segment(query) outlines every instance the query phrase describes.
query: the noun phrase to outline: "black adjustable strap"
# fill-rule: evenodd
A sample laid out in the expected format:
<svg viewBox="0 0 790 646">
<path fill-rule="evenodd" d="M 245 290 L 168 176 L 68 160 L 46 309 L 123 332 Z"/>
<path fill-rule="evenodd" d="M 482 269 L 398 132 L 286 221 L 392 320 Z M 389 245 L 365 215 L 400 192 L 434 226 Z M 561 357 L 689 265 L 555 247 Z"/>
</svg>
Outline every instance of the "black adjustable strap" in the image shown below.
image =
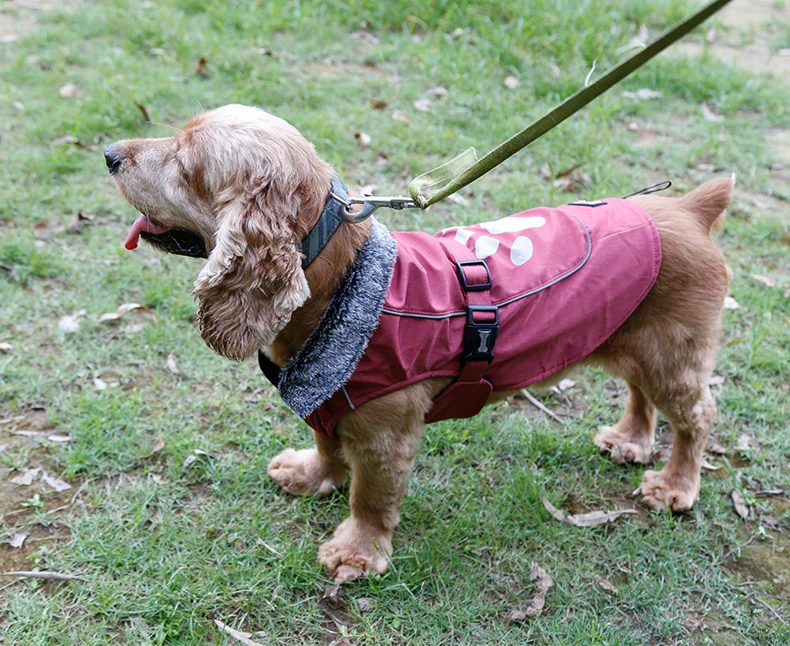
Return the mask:
<svg viewBox="0 0 790 646">
<path fill-rule="evenodd" d="M 276 387 L 278 386 L 281 369 L 265 355 L 263 351 L 259 349 L 258 354 L 258 361 L 260 369 L 266 378 Z"/>
<path fill-rule="evenodd" d="M 464 352 L 461 365 L 465 366 L 470 362 L 485 362 L 490 365 L 494 358 L 493 352 L 499 329 L 498 307 L 491 304 L 491 275 L 487 264 L 482 260 L 456 261 L 459 279 L 467 301 L 466 322 L 464 330 Z"/>
<path fill-rule="evenodd" d="M 333 196 L 337 196 L 345 201 L 348 197 L 348 190 L 346 186 L 339 178 L 335 177 L 331 183 L 330 195 L 324 207 L 323 212 L 313 228 L 302 241 L 301 250 L 304 256 L 301 267 L 305 269 L 318 256 L 337 229 L 343 219 L 342 214 L 343 204 Z"/>
</svg>

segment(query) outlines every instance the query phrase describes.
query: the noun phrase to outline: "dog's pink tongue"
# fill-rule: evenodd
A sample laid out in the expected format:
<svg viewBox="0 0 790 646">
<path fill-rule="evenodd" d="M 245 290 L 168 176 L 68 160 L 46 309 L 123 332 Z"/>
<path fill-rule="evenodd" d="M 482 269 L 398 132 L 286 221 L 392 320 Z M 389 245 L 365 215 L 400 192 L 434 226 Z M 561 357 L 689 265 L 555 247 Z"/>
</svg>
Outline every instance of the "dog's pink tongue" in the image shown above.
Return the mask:
<svg viewBox="0 0 790 646">
<path fill-rule="evenodd" d="M 130 229 L 125 242 L 125 249 L 132 250 L 137 248 L 141 232 L 145 232 L 155 234 L 161 234 L 167 232 L 167 229 L 154 224 L 144 215 L 140 215 L 136 220 Z"/>
</svg>

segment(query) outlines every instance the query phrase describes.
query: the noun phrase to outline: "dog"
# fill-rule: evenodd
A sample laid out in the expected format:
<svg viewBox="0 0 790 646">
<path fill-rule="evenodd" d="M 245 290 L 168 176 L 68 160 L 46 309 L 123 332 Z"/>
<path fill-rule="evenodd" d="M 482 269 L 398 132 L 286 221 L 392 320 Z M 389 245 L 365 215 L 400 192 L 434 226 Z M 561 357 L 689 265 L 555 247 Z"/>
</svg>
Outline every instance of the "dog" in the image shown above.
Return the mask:
<svg viewBox="0 0 790 646">
<path fill-rule="evenodd" d="M 207 345 L 225 357 L 241 361 L 261 350 L 261 364 L 285 375 L 330 312 L 337 295 L 357 280 L 365 293 L 367 276 L 359 262 L 373 239 L 389 240 L 374 220 L 351 224 L 336 216 L 342 202 L 334 170 L 318 157 L 312 145 L 290 124 L 257 108 L 230 105 L 196 116 L 172 138 L 119 140 L 104 151 L 107 165 L 124 198 L 141 213 L 130 230 L 125 246 L 135 248 L 140 237 L 166 252 L 207 258 L 194 284 L 200 332 Z M 710 233 L 721 226 L 735 179 L 713 179 L 680 198 L 640 195 L 625 201 L 644 214 L 657 238 L 656 253 L 642 262 L 656 268 L 622 320 L 582 356 L 572 356 L 572 365 L 597 364 L 628 383 L 629 397 L 623 417 L 612 427 L 602 427 L 593 441 L 617 463 L 651 461 L 657 410 L 668 417 L 675 439 L 670 459 L 660 471 L 645 471 L 640 489 L 646 506 L 680 512 L 690 509 L 699 495 L 702 453 L 717 412 L 708 384 L 714 366 L 730 272 Z M 356 406 L 350 404 L 329 433 L 314 429 L 315 448 L 284 451 L 269 462 L 268 472 L 278 485 L 290 494 L 324 496 L 343 484 L 351 470 L 350 515 L 319 550 L 318 558 L 338 583 L 385 571 L 392 553 L 392 534 L 399 521 L 399 509 L 426 423 L 442 395 L 458 381 L 452 375 L 440 374 L 405 382 Z M 484 366 L 471 380 L 479 396 L 493 324 L 490 316 L 464 349 L 484 355 L 465 365 Z M 323 248 L 306 263 L 304 242 L 329 209 L 335 217 L 333 232 L 320 241 Z M 461 239 L 470 236 L 453 228 L 435 240 Z M 501 329 L 493 353 L 514 334 Z M 512 393 L 487 391 L 487 402 L 498 401 Z M 596 214 L 588 203 L 567 210 Z M 474 414 L 461 400 L 456 416 Z M 473 259 L 468 268 L 473 273 L 485 265 Z M 563 320 L 566 311 L 551 312 L 555 320 Z M 567 366 L 556 363 L 553 378 Z M 471 316 L 464 330 L 479 323 Z M 342 311 L 334 313 L 336 322 L 344 320 Z M 491 281 L 478 271 L 476 281 Z M 379 316 L 381 302 L 370 307 Z M 465 317 L 451 317 L 460 326 Z M 362 323 L 376 329 L 376 320 Z"/>
</svg>

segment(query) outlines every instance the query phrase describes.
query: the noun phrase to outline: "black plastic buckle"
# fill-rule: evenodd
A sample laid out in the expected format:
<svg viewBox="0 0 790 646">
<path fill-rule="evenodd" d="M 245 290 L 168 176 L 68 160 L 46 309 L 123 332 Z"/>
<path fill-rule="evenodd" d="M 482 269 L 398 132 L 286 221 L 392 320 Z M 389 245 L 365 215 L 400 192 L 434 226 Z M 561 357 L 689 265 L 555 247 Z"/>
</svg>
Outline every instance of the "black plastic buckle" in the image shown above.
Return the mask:
<svg viewBox="0 0 790 646">
<path fill-rule="evenodd" d="M 491 305 L 468 305 L 467 310 L 464 334 L 464 354 L 462 358 L 462 365 L 468 361 L 486 361 L 490 364 L 494 358 L 493 352 L 499 329 L 498 307 Z M 474 316 L 476 312 L 494 313 L 494 321 L 475 322 Z"/>
<path fill-rule="evenodd" d="M 460 282 L 465 291 L 484 291 L 492 288 L 492 284 L 490 271 L 484 260 L 470 260 L 466 261 L 457 261 L 456 264 Z M 486 272 L 487 278 L 487 282 L 479 285 L 474 284 L 472 285 L 468 284 L 467 278 L 463 268 L 472 265 L 482 265 Z"/>
</svg>

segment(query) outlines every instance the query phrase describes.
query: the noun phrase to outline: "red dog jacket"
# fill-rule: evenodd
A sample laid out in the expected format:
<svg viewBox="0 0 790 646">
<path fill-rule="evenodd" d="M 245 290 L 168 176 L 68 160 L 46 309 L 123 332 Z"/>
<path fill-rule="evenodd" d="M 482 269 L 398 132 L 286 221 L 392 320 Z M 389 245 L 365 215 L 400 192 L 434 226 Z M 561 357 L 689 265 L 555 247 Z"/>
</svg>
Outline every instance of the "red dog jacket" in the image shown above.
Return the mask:
<svg viewBox="0 0 790 646">
<path fill-rule="evenodd" d="M 589 355 L 618 328 L 646 296 L 657 278 L 661 261 L 660 241 L 653 221 L 641 207 L 626 199 L 609 199 L 599 202 L 579 202 L 555 208 L 541 207 L 482 224 L 446 229 L 433 236 L 417 232 L 391 234 L 397 244 L 397 255 L 381 313 L 356 366 L 350 366 L 350 378 L 339 383 L 315 406 L 291 406 L 314 429 L 333 437 L 336 426 L 343 415 L 370 400 L 429 377 L 450 377 L 456 380 L 436 398 L 425 422 L 473 416 L 483 407 L 492 392 L 515 391 L 547 377 Z M 343 313 L 340 309 L 335 317 L 342 324 Z M 321 374 L 314 373 L 309 380 L 321 379 Z"/>
</svg>

